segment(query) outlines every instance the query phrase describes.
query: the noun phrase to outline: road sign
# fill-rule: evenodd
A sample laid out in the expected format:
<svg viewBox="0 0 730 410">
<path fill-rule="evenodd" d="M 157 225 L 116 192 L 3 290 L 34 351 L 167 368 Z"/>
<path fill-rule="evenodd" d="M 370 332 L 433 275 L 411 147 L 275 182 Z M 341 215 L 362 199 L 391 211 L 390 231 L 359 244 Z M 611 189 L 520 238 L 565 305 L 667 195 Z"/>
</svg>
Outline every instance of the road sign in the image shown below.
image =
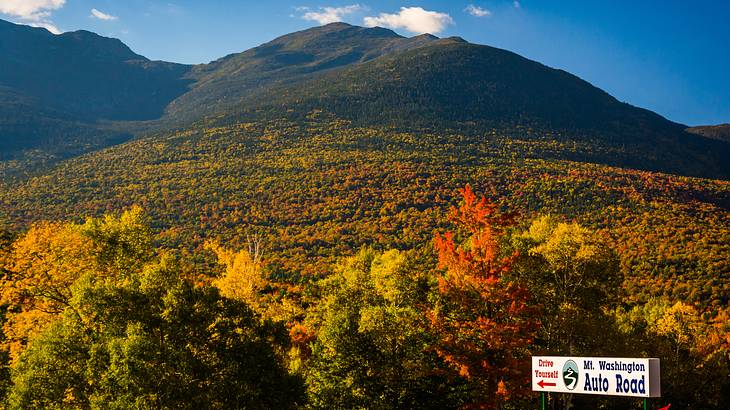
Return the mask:
<svg viewBox="0 0 730 410">
<path fill-rule="evenodd" d="M 551 392 L 607 395 L 639 397 L 661 397 L 660 372 L 660 360 L 653 358 L 619 358 L 542 356 L 532 358 L 532 390 L 540 392 Z"/>
</svg>

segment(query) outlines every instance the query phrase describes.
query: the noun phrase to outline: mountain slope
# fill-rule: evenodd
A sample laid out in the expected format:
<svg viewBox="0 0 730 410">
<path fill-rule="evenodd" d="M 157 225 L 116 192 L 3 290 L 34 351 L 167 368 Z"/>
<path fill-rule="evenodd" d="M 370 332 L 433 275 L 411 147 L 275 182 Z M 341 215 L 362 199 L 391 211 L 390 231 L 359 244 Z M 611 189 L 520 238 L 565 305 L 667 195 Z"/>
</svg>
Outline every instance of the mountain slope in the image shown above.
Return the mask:
<svg viewBox="0 0 730 410">
<path fill-rule="evenodd" d="M 275 118 L 285 115 L 302 119 L 311 112 L 322 110 L 360 125 L 389 125 L 409 128 L 455 128 L 463 132 L 483 133 L 492 129 L 509 130 L 517 127 L 528 128 L 558 141 L 574 142 L 585 147 L 577 152 L 565 152 L 563 158 L 636 168 L 707 177 L 730 178 L 730 144 L 706 139 L 684 132 L 685 126 L 671 122 L 653 112 L 622 103 L 603 91 L 564 71 L 553 69 L 504 50 L 468 43 L 460 39 L 442 39 L 416 48 L 307 78 L 301 82 L 270 87 L 253 94 L 221 122 L 228 123 L 245 118 Z"/>
<path fill-rule="evenodd" d="M 361 122 L 417 121 L 428 123 L 455 121 L 469 121 L 516 124 L 540 124 L 547 128 L 573 128 L 609 130 L 617 120 L 629 122 L 631 126 L 652 126 L 661 129 L 682 130 L 682 126 L 668 121 L 653 113 L 620 103 L 605 92 L 574 76 L 561 70 L 555 70 L 507 51 L 485 46 L 471 44 L 459 39 L 442 39 L 419 48 L 326 74 L 298 84 L 277 88 L 268 95 L 273 101 L 256 95 L 243 106 L 259 109 L 270 101 L 272 105 L 286 103 L 309 110 L 313 106 L 320 105 L 337 114 Z"/>
<path fill-rule="evenodd" d="M 127 133 L 108 129 L 102 129 L 71 114 L 44 104 L 36 98 L 21 94 L 12 89 L 0 87 L 0 161 L 12 158 L 20 151 L 30 149 L 44 152 L 43 156 L 52 155 L 70 156 L 93 149 L 131 138 Z"/>
<path fill-rule="evenodd" d="M 526 222 L 536 213 L 558 215 L 601 231 L 610 237 L 621 255 L 628 297 L 645 300 L 653 296 L 666 296 L 704 306 L 727 306 L 730 284 L 730 182 L 674 176 L 550 158 L 565 148 L 548 139 L 536 140 L 519 133 L 479 135 L 408 132 L 386 128 L 354 127 L 344 121 L 310 120 L 290 122 L 280 120 L 210 128 L 202 126 L 132 141 L 59 163 L 52 171 L 13 183 L 0 183 L 0 213 L 20 231 L 29 221 L 95 215 L 139 204 L 150 213 L 166 244 L 200 250 L 206 239 L 215 239 L 233 248 L 245 246 L 247 234 L 261 233 L 266 251 L 266 260 L 272 276 L 287 281 L 308 281 L 328 274 L 337 256 L 353 253 L 363 246 L 390 249 L 432 248 L 433 230 L 444 230 L 448 208 L 459 201 L 458 189 L 469 183 L 479 192 L 493 198 L 504 197 L 503 206 L 519 211 Z"/>
</svg>

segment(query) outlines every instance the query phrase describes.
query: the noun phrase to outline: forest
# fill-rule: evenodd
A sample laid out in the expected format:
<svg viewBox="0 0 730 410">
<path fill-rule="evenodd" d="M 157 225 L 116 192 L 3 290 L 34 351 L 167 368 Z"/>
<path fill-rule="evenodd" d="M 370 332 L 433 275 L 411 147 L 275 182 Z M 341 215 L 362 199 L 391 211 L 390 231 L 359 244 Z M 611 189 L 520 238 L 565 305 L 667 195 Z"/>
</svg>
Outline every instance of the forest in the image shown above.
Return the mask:
<svg viewBox="0 0 730 410">
<path fill-rule="evenodd" d="M 203 250 L 205 242 L 211 240 L 243 247 L 249 234 L 259 234 L 267 244 L 267 273 L 277 279 L 298 286 L 327 276 L 338 257 L 351 255 L 362 247 L 408 250 L 429 244 L 436 229 L 445 229 L 448 209 L 458 200 L 459 190 L 469 183 L 486 196 L 530 219 L 540 214 L 550 214 L 575 221 L 604 235 L 619 254 L 624 293 L 629 302 L 644 302 L 655 296 L 694 304 L 704 313 L 713 317 L 726 308 L 730 292 L 730 182 L 618 168 L 570 160 L 571 155 L 620 156 L 616 148 L 526 129 L 467 134 L 445 131 L 407 131 L 390 128 L 355 127 L 344 121 L 314 118 L 305 123 L 279 122 L 242 123 L 223 127 L 200 126 L 173 133 L 164 133 L 65 161 L 48 172 L 27 172 L 14 178 L 8 170 L 0 186 L 0 225 L 21 233 L 35 220 L 81 220 L 139 205 L 148 212 L 163 246 L 177 249 L 203 268 L 216 264 Z M 23 169 L 23 165 L 5 162 L 7 168 Z"/>
<path fill-rule="evenodd" d="M 639 303 L 623 296 L 639 285 L 624 274 L 625 255 L 607 233 L 547 212 L 526 218 L 507 197 L 494 202 L 477 194 L 467 183 L 450 208 L 434 217 L 443 219 L 427 243 L 409 247 L 405 228 L 393 230 L 406 236 L 399 246 L 363 245 L 352 253 L 334 251 L 330 257 L 309 258 L 312 271 L 322 271 L 323 279 L 295 282 L 278 276 L 272 267 L 274 248 L 266 237 L 249 230 L 241 242 L 207 239 L 200 248 L 172 247 L 167 233 L 155 230 L 149 215 L 140 205 L 79 221 L 40 221 L 23 231 L 4 231 L 1 244 L 3 321 L 2 390 L 7 408 L 535 408 L 537 396 L 529 391 L 529 356 L 540 354 L 662 358 L 663 397 L 655 404 L 672 403 L 673 408 L 727 408 L 730 341 L 726 309 L 717 309 L 711 297 L 693 302 L 691 293 L 681 300 L 672 293 L 648 297 Z M 553 408 L 640 408 L 637 400 L 551 395 Z"/>
</svg>

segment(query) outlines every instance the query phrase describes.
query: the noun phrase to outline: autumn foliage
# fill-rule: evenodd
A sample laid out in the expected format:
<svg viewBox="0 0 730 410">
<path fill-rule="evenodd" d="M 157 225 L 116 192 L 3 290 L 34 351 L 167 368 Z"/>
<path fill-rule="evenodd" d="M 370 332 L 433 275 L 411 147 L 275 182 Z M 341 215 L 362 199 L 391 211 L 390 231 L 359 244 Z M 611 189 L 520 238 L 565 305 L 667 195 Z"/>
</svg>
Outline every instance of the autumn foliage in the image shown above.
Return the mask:
<svg viewBox="0 0 730 410">
<path fill-rule="evenodd" d="M 505 229 L 513 224 L 515 215 L 500 213 L 496 204 L 477 198 L 468 184 L 463 190 L 463 204 L 452 210 L 450 220 L 465 233 L 466 238 L 460 245 L 455 242 L 453 232 L 435 236 L 435 243 L 440 267 L 447 271 L 439 280 L 439 302 L 430 313 L 431 323 L 439 337 L 436 349 L 439 355 L 463 377 L 475 382 L 478 387 L 474 397 L 474 407 L 491 408 L 525 391 L 529 376 L 525 358 L 537 328 L 536 309 L 529 304 L 530 296 L 525 288 L 506 280 L 504 274 L 510 270 L 516 254 L 503 255 L 501 242 Z"/>
<path fill-rule="evenodd" d="M 536 396 L 528 393 L 529 356 L 539 354 L 661 358 L 664 398 L 681 408 L 728 408 L 728 319 L 726 298 L 713 312 L 704 305 L 664 297 L 636 303 L 626 286 L 640 274 L 622 275 L 625 248 L 607 232 L 553 213 L 518 218 L 502 208 L 521 209 L 513 196 L 496 203 L 478 197 L 468 185 L 461 191 L 462 203 L 449 214 L 452 231 L 435 237 L 435 254 L 430 244 L 415 245 L 414 230 L 445 227 L 440 209 L 427 213 L 432 223 L 418 218 L 418 212 L 401 212 L 397 219 L 409 222 L 388 227 L 403 242 L 375 242 L 352 255 L 347 252 L 356 242 L 327 242 L 341 234 L 365 238 L 385 226 L 369 220 L 370 234 L 334 217 L 322 227 L 341 226 L 329 238 L 306 230 L 307 241 L 296 239 L 308 256 L 305 262 L 317 266 L 325 249 L 340 256 L 325 278 L 294 285 L 279 262 L 292 254 L 246 234 L 246 242 L 208 233 L 208 240 L 191 253 L 170 243 L 175 227 L 155 235 L 143 210 L 136 206 L 121 214 L 88 219 L 85 223 L 40 221 L 23 232 L 0 235 L 0 297 L 3 333 L 0 348 L 0 408 L 46 408 L 56 406 L 87 408 L 446 408 L 534 408 Z M 550 408 L 616 408 L 617 399 L 578 395 L 565 400 L 550 396 Z M 717 289 L 723 289 L 723 270 L 718 270 Z M 715 287 L 705 288 L 706 295 L 717 293 Z"/>
</svg>

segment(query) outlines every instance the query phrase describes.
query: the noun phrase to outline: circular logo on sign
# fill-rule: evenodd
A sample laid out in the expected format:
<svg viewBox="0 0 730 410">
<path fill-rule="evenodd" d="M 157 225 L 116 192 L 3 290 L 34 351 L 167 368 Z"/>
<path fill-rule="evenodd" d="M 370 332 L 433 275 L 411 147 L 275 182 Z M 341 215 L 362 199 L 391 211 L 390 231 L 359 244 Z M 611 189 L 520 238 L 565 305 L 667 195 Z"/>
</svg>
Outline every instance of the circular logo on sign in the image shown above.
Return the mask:
<svg viewBox="0 0 730 410">
<path fill-rule="evenodd" d="M 572 390 L 577 386 L 579 374 L 577 365 L 573 360 L 569 360 L 565 362 L 562 370 L 563 380 L 565 385 L 567 389 Z"/>
</svg>

